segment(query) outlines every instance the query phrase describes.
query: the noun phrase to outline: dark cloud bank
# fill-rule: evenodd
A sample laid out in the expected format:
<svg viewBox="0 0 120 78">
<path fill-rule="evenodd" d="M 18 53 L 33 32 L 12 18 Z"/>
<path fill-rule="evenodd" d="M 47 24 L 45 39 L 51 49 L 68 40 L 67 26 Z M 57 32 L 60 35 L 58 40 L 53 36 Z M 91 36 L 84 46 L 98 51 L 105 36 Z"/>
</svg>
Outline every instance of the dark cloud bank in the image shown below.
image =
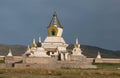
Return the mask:
<svg viewBox="0 0 120 78">
<path fill-rule="evenodd" d="M 53 11 L 57 11 L 58 16 L 64 28 L 63 38 L 64 37 L 67 43 L 74 43 L 75 41 L 75 37 L 79 35 L 79 41 L 81 44 L 90 45 L 96 46 L 108 49 L 116 50 L 120 50 L 120 34 L 119 36 L 120 30 L 120 8 L 119 10 L 120 4 L 120 0 L 0 0 L 0 43 L 13 44 L 21 44 L 26 45 L 30 43 L 31 43 L 33 37 L 36 36 L 36 37 L 40 34 L 42 35 L 43 39 L 47 36 L 47 31 L 46 27 L 47 27 L 52 17 Z"/>
</svg>

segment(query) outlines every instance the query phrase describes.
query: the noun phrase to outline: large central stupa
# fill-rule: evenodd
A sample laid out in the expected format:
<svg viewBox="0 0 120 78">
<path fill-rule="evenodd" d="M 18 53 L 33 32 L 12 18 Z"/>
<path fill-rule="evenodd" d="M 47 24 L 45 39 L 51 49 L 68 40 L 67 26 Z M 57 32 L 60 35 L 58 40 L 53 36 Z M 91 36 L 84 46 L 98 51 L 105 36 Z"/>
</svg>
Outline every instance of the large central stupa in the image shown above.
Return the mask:
<svg viewBox="0 0 120 78">
<path fill-rule="evenodd" d="M 67 52 L 66 50 L 66 46 L 67 48 L 68 44 L 66 44 L 62 36 L 63 30 L 63 28 L 59 21 L 59 18 L 58 20 L 57 15 L 55 11 L 52 18 L 52 20 L 50 22 L 49 26 L 47 27 L 48 33 L 48 35 L 44 41 L 43 46 L 45 49 L 46 51 L 47 49 L 47 53 L 50 54 L 50 53 L 55 54 Z"/>
</svg>

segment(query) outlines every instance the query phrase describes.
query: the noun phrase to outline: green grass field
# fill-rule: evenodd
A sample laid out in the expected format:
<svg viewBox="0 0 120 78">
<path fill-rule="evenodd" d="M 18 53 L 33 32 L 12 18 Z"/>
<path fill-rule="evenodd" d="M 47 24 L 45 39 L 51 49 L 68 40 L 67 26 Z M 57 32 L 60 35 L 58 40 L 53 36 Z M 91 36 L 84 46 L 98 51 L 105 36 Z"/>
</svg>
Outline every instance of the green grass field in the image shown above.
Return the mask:
<svg viewBox="0 0 120 78">
<path fill-rule="evenodd" d="M 120 64 L 94 64 L 98 66 L 98 68 L 96 69 L 71 69 L 67 68 L 61 69 L 54 70 L 56 69 L 43 69 L 27 68 L 20 68 L 22 69 L 18 68 L 20 69 L 16 68 L 18 69 L 14 68 L 1 68 L 0 71 L 0 78 L 120 78 L 120 69 L 117 68 L 120 68 Z"/>
</svg>

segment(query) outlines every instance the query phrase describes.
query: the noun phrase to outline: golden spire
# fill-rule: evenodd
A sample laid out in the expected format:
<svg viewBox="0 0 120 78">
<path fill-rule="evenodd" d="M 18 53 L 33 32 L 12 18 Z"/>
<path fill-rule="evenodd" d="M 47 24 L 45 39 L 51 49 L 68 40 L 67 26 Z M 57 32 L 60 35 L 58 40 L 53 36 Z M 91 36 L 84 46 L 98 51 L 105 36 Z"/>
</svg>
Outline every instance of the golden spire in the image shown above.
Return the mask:
<svg viewBox="0 0 120 78">
<path fill-rule="evenodd" d="M 28 44 L 27 51 L 31 50 L 30 49 L 30 46 Z"/>
<path fill-rule="evenodd" d="M 35 38 L 33 38 L 33 44 L 35 44 Z"/>
<path fill-rule="evenodd" d="M 78 44 L 78 37 L 76 37 L 76 44 Z"/>
<path fill-rule="evenodd" d="M 76 37 L 76 44 L 75 42 L 74 47 L 79 48 L 78 37 Z"/>
<path fill-rule="evenodd" d="M 33 41 L 31 47 L 36 47 L 35 37 L 34 39 L 33 37 Z"/>
<path fill-rule="evenodd" d="M 39 36 L 39 43 L 41 43 L 41 36 Z"/>
<path fill-rule="evenodd" d="M 57 26 L 61 28 L 63 28 L 60 22 L 59 23 L 59 19 L 57 17 L 57 13 L 55 11 L 53 14 L 52 21 L 51 19 L 50 23 L 48 27 L 53 26 Z"/>
<path fill-rule="evenodd" d="M 57 23 L 57 16 L 56 12 L 54 12 L 53 17 L 53 25 L 55 25 L 56 27 Z"/>
<path fill-rule="evenodd" d="M 39 36 L 39 40 L 37 44 L 37 47 L 41 47 L 42 45 L 41 40 L 41 36 Z"/>
</svg>

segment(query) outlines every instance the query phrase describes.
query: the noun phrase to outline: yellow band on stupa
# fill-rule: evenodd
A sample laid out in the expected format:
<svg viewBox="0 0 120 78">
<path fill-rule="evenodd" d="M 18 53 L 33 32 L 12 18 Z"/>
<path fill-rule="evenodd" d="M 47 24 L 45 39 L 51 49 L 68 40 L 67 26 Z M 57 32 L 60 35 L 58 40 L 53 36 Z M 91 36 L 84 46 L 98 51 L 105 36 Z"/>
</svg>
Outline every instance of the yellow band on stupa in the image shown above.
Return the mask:
<svg viewBox="0 0 120 78">
<path fill-rule="evenodd" d="M 57 27 L 53 25 L 54 26 L 49 26 L 48 29 L 48 35 L 51 36 L 57 36 L 58 30 L 58 28 Z M 55 34 L 52 33 L 53 31 L 54 33 Z"/>
</svg>

